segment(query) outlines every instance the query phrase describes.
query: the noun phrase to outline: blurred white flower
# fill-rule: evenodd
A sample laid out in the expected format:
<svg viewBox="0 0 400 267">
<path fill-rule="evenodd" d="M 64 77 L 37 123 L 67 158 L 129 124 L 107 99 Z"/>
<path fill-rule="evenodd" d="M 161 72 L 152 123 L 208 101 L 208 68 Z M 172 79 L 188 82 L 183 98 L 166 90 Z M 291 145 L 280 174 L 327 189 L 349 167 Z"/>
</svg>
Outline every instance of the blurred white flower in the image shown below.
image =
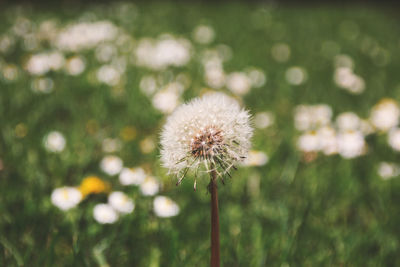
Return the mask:
<svg viewBox="0 0 400 267">
<path fill-rule="evenodd" d="M 328 126 L 325 126 L 317 130 L 317 133 L 319 145 L 319 149 L 326 155 L 332 155 L 337 153 L 338 151 L 337 136 L 336 132 L 333 128 Z"/>
<path fill-rule="evenodd" d="M 296 67 L 292 67 L 287 70 L 285 76 L 288 83 L 294 85 L 299 85 L 303 83 L 307 80 L 307 73 L 305 69 L 304 68 L 295 66 Z"/>
<path fill-rule="evenodd" d="M 261 166 L 266 165 L 269 159 L 266 153 L 262 151 L 260 151 L 250 150 L 248 156 L 243 163 L 243 165 L 248 166 Z"/>
<path fill-rule="evenodd" d="M 320 147 L 319 139 L 317 134 L 315 131 L 311 131 L 303 134 L 298 138 L 297 145 L 300 151 L 307 152 L 314 152 L 319 151 Z"/>
<path fill-rule="evenodd" d="M 254 119 L 254 123 L 256 128 L 262 129 L 266 128 L 270 126 L 274 123 L 275 119 L 274 115 L 270 112 L 259 112 L 255 114 Z"/>
<path fill-rule="evenodd" d="M 8 53 L 12 48 L 15 43 L 15 38 L 13 35 L 9 34 L 2 34 L 0 37 L 0 52 L 2 52 L 4 54 Z"/>
<path fill-rule="evenodd" d="M 4 78 L 8 81 L 13 81 L 17 80 L 19 75 L 19 71 L 17 66 L 13 64 L 7 64 L 1 69 L 1 61 L 0 64 L 0 71 L 2 71 L 2 74 Z"/>
<path fill-rule="evenodd" d="M 205 81 L 209 87 L 217 89 L 222 87 L 225 85 L 226 77 L 225 73 L 222 67 L 212 66 L 210 67 L 206 67 L 205 70 L 205 78 L 204 76 Z"/>
<path fill-rule="evenodd" d="M 347 90 L 349 92 L 355 94 L 361 94 L 365 89 L 365 83 L 363 79 L 354 73 L 352 69 L 348 67 L 340 67 L 335 70 L 334 79 L 335 82 L 337 86 Z"/>
<path fill-rule="evenodd" d="M 63 134 L 57 131 L 52 131 L 45 136 L 44 141 L 44 145 L 47 151 L 58 153 L 64 150 L 66 143 L 65 136 L 64 138 Z"/>
<path fill-rule="evenodd" d="M 160 70 L 164 69 L 169 66 L 177 66 L 177 67 L 186 65 L 189 61 L 191 57 L 191 44 L 188 40 L 181 38 L 175 38 L 169 35 L 163 35 L 159 40 L 155 40 L 147 38 L 140 40 L 137 47 L 135 51 L 136 63 L 137 65 L 146 67 L 152 69 L 156 70 Z"/>
<path fill-rule="evenodd" d="M 249 92 L 251 88 L 251 84 L 252 85 L 250 80 L 246 74 L 241 72 L 234 72 L 230 74 L 229 74 L 226 81 L 226 87 L 234 93 L 238 95 L 243 95 Z"/>
<path fill-rule="evenodd" d="M 153 205 L 154 211 L 157 216 L 160 217 L 166 218 L 167 217 L 172 217 L 178 215 L 179 211 L 180 210 L 178 205 L 173 201 L 169 198 L 164 196 L 158 196 L 154 198 Z"/>
<path fill-rule="evenodd" d="M 156 148 L 156 144 L 154 140 L 151 136 L 149 136 L 140 141 L 139 145 L 142 152 L 142 153 L 147 154 L 151 153 Z"/>
<path fill-rule="evenodd" d="M 398 164 L 386 162 L 380 162 L 378 166 L 378 173 L 380 177 L 384 180 L 388 180 L 389 179 L 397 176 L 400 175 L 400 167 Z"/>
<path fill-rule="evenodd" d="M 121 141 L 117 139 L 107 138 L 105 138 L 102 142 L 102 150 L 107 153 L 112 153 L 120 150 L 122 146 Z"/>
<path fill-rule="evenodd" d="M 96 58 L 98 61 L 103 63 L 111 61 L 111 60 L 117 56 L 117 48 L 112 44 L 102 44 L 96 48 L 95 53 Z"/>
<path fill-rule="evenodd" d="M 391 148 L 395 150 L 396 151 L 400 151 L 400 129 L 398 128 L 394 128 L 390 130 L 388 134 L 388 142 Z"/>
<path fill-rule="evenodd" d="M 313 130 L 319 127 L 327 125 L 331 123 L 332 111 L 331 107 L 325 104 L 320 104 L 318 105 L 300 105 L 296 107 L 294 115 L 296 129 L 302 131 Z"/>
<path fill-rule="evenodd" d="M 43 77 L 38 77 L 33 80 L 31 86 L 32 91 L 38 93 L 43 93 L 47 94 L 52 92 L 53 90 L 53 86 L 54 84 L 52 79 L 51 78 Z"/>
<path fill-rule="evenodd" d="M 199 25 L 194 29 L 193 36 L 194 40 L 198 43 L 203 44 L 207 44 L 211 43 L 214 39 L 215 35 L 214 29 L 210 26 L 206 25 Z"/>
<path fill-rule="evenodd" d="M 366 145 L 364 137 L 362 133 L 358 131 L 347 131 L 345 132 L 339 133 L 337 138 L 338 146 L 338 151 L 341 156 L 345 158 L 354 158 L 362 155 L 365 154 L 366 150 Z"/>
<path fill-rule="evenodd" d="M 383 99 L 379 102 L 372 108 L 370 116 L 370 121 L 373 126 L 379 130 L 384 132 L 398 125 L 400 114 L 400 109 L 396 101 L 392 99 Z"/>
<path fill-rule="evenodd" d="M 146 173 L 145 172 L 142 168 L 139 167 L 135 168 L 123 168 L 119 176 L 119 180 L 122 185 L 139 185 L 144 181 L 146 177 Z"/>
<path fill-rule="evenodd" d="M 82 198 L 82 196 L 81 192 L 77 189 L 73 187 L 62 187 L 54 190 L 51 195 L 51 200 L 53 204 L 62 210 L 67 210 L 74 207 L 78 204 L 79 204 Z"/>
<path fill-rule="evenodd" d="M 108 201 L 109 205 L 117 211 L 121 213 L 131 213 L 134 209 L 135 208 L 134 201 L 125 194 L 124 193 L 119 191 L 116 191 L 111 193 L 108 197 Z"/>
<path fill-rule="evenodd" d="M 114 86 L 118 84 L 120 82 L 121 78 L 121 74 L 114 66 L 110 65 L 102 65 L 98 70 L 96 76 L 99 81 L 106 84 L 110 86 Z"/>
<path fill-rule="evenodd" d="M 290 57 L 290 48 L 287 44 L 283 43 L 277 43 L 279 44 L 275 44 L 271 49 L 271 53 L 273 58 L 278 62 L 287 62 Z"/>
<path fill-rule="evenodd" d="M 99 21 L 95 22 L 83 22 L 69 25 L 63 29 L 61 31 L 57 37 L 54 44 L 57 47 L 62 50 L 72 51 L 76 51 L 93 48 L 99 44 L 106 41 L 110 41 L 115 39 L 118 33 L 118 28 L 113 24 L 109 21 Z"/>
<path fill-rule="evenodd" d="M 143 195 L 148 196 L 152 196 L 158 193 L 160 188 L 160 184 L 158 180 L 155 178 L 151 176 L 147 176 L 144 180 L 140 185 L 140 190 Z"/>
<path fill-rule="evenodd" d="M 67 60 L 65 66 L 66 72 L 70 75 L 75 76 L 80 74 L 84 71 L 86 66 L 85 62 L 83 58 L 79 56 L 73 56 Z"/>
<path fill-rule="evenodd" d="M 338 68 L 342 67 L 346 68 L 353 69 L 354 65 L 354 61 L 353 60 L 350 56 L 343 54 L 335 56 L 334 61 L 335 67 Z"/>
<path fill-rule="evenodd" d="M 355 113 L 351 112 L 346 112 L 339 114 L 336 118 L 336 124 L 340 132 L 341 131 L 354 131 L 360 129 L 361 119 Z"/>
<path fill-rule="evenodd" d="M 150 75 L 146 75 L 148 76 L 143 76 L 141 80 L 140 79 L 140 84 L 139 86 L 141 90 L 145 95 L 149 96 L 153 94 L 157 89 L 157 82 L 154 76 Z"/>
<path fill-rule="evenodd" d="M 108 204 L 96 204 L 93 210 L 93 215 L 95 220 L 100 223 L 103 224 L 111 224 L 115 223 L 118 219 L 118 214 L 116 210 L 114 210 L 112 206 Z"/>
<path fill-rule="evenodd" d="M 253 69 L 249 71 L 248 70 L 247 75 L 251 83 L 251 86 L 257 88 L 262 87 L 266 82 L 266 76 L 264 72 L 258 69 Z"/>
<path fill-rule="evenodd" d="M 43 53 L 32 55 L 27 62 L 25 67 L 27 71 L 33 75 L 42 75 L 52 70 L 56 71 L 60 69 L 64 66 L 65 60 L 63 55 L 59 52 L 51 52 L 49 53 Z"/>
<path fill-rule="evenodd" d="M 100 165 L 101 170 L 108 174 L 108 175 L 112 176 L 117 174 L 120 173 L 123 167 L 123 161 L 119 157 L 112 155 L 108 155 L 110 156 L 106 156 L 101 160 Z"/>
<path fill-rule="evenodd" d="M 182 93 L 184 88 L 183 85 L 177 82 L 173 82 L 164 87 L 165 88 L 161 90 L 156 93 L 153 97 L 152 102 L 154 107 L 164 113 L 170 113 L 176 108 L 179 103 L 179 99 L 181 94 Z"/>
</svg>

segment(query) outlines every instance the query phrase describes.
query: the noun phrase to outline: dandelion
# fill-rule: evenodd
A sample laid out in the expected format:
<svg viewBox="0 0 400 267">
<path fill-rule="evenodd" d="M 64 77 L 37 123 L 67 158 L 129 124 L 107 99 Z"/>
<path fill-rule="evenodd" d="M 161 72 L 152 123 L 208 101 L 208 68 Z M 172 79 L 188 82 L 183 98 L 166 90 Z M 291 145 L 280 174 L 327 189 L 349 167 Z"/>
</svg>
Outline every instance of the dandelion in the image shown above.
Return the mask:
<svg viewBox="0 0 400 267">
<path fill-rule="evenodd" d="M 200 167 L 203 166 L 207 172 L 215 171 L 218 176 L 222 178 L 225 175 L 229 175 L 231 169 L 235 169 L 235 164 L 242 161 L 246 158 L 250 145 L 250 139 L 253 131 L 249 123 L 249 113 L 241 108 L 235 100 L 221 93 L 208 94 L 200 98 L 195 99 L 190 102 L 179 107 L 168 119 L 164 127 L 161 137 L 161 157 L 164 167 L 168 168 L 170 173 L 177 175 L 179 179 L 178 182 L 179 185 L 190 169 L 194 171 L 196 180 Z"/>
<path fill-rule="evenodd" d="M 135 206 L 133 200 L 123 193 L 123 192 L 116 191 L 111 193 L 108 197 L 108 201 L 109 205 L 119 212 L 122 213 L 131 213 L 134 209 Z"/>
<path fill-rule="evenodd" d="M 235 164 L 242 162 L 247 156 L 250 145 L 250 140 L 253 130 L 250 125 L 248 111 L 241 108 L 235 100 L 221 93 L 216 93 L 203 96 L 177 108 L 172 115 L 168 118 L 161 135 L 161 157 L 164 167 L 168 168 L 170 173 L 177 175 L 178 179 L 177 185 L 179 185 L 190 170 L 194 172 L 194 187 L 196 191 L 196 180 L 202 165 L 206 173 L 210 173 L 210 183 L 208 187 L 211 194 L 211 266 L 219 266 L 220 259 L 219 254 L 219 223 L 218 206 L 217 179 L 220 178 L 222 182 L 225 175 L 230 176 L 231 169 L 236 169 Z"/>
<path fill-rule="evenodd" d="M 96 204 L 93 210 L 93 215 L 95 220 L 100 223 L 103 224 L 110 224 L 115 223 L 118 219 L 119 216 L 116 210 L 114 210 L 112 206 L 108 204 Z"/>
<path fill-rule="evenodd" d="M 164 196 L 156 196 L 153 202 L 153 207 L 155 214 L 159 217 L 163 217 L 163 218 L 176 216 L 179 212 L 180 210 L 178 205 L 173 201 L 169 198 Z"/>
<path fill-rule="evenodd" d="M 79 191 L 82 193 L 83 197 L 84 197 L 90 194 L 97 194 L 109 191 L 110 187 L 110 185 L 99 178 L 100 177 L 94 176 L 89 176 L 85 178 L 84 178 L 81 183 L 79 187 Z"/>
<path fill-rule="evenodd" d="M 62 187 L 54 190 L 51 195 L 51 200 L 53 204 L 62 210 L 66 211 L 76 206 L 81 201 L 82 197 L 82 196 L 81 192 L 77 189 L 73 187 Z"/>
</svg>

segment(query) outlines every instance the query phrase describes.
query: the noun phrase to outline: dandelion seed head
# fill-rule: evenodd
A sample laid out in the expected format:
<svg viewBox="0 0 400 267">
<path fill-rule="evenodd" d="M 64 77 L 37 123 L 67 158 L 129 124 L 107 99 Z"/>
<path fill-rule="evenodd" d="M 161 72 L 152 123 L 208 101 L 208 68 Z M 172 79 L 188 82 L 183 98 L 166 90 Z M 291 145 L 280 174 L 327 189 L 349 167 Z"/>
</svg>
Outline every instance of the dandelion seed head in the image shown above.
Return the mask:
<svg viewBox="0 0 400 267">
<path fill-rule="evenodd" d="M 177 108 L 172 115 L 168 118 L 163 130 L 161 137 L 161 157 L 164 167 L 168 168 L 171 173 L 178 176 L 183 176 L 191 169 L 196 173 L 200 166 L 204 166 L 207 172 L 214 166 L 218 173 L 222 175 L 228 173 L 231 168 L 237 163 L 243 161 L 247 156 L 250 145 L 250 140 L 253 130 L 250 125 L 250 115 L 247 110 L 242 109 L 234 99 L 221 93 L 215 93 L 213 94 L 207 94 L 201 98 L 197 98 Z"/>
</svg>

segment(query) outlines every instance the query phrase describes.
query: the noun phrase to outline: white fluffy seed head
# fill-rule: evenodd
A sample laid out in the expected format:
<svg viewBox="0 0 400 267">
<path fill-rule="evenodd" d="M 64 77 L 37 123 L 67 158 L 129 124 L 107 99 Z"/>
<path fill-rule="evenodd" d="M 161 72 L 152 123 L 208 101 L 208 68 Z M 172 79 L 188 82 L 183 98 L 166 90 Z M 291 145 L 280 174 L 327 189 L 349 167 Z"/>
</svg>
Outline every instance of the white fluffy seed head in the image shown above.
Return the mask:
<svg viewBox="0 0 400 267">
<path fill-rule="evenodd" d="M 168 168 L 170 172 L 182 179 L 189 170 L 194 170 L 196 175 L 200 166 L 204 166 L 206 171 L 214 167 L 218 174 L 223 175 L 228 173 L 231 168 L 234 168 L 234 164 L 243 161 L 247 156 L 253 131 L 250 125 L 250 113 L 239 106 L 238 102 L 224 94 L 221 93 L 205 94 L 203 97 L 194 99 L 188 103 L 180 106 L 168 118 L 161 135 L 161 158 L 164 167 Z"/>
</svg>

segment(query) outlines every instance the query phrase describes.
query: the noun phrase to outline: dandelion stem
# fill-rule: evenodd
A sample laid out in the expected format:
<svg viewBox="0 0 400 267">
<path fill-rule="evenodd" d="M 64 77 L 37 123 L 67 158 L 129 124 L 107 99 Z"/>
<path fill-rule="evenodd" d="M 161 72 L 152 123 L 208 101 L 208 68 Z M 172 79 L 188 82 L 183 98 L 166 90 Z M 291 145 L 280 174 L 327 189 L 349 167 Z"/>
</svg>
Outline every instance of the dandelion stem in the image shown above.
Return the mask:
<svg viewBox="0 0 400 267">
<path fill-rule="evenodd" d="M 209 187 L 211 195 L 211 262 L 210 267 L 220 267 L 220 252 L 219 229 L 219 218 L 218 203 L 217 180 L 217 174 L 215 169 L 213 165 L 210 176 L 210 185 Z"/>
</svg>

